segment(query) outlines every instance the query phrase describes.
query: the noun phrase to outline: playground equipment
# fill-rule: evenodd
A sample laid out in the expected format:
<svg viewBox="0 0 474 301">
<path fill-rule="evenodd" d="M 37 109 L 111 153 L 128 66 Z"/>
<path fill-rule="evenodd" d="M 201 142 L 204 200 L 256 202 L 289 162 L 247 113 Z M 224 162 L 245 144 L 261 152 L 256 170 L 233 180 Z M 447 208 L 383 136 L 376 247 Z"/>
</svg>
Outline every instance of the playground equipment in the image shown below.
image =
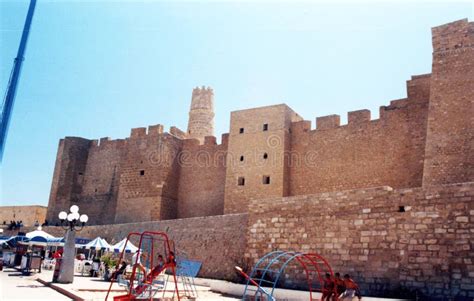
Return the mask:
<svg viewBox="0 0 474 301">
<path fill-rule="evenodd" d="M 249 276 L 240 269 L 242 268 L 236 267 L 237 271 L 247 279 L 247 281 L 242 299 L 244 301 L 275 301 L 274 293 L 278 283 L 289 275 L 284 270 L 289 266 L 295 269 L 298 265 L 303 269 L 305 281 L 309 292 L 309 301 L 320 300 L 314 292 L 321 292 L 324 286 L 324 278 L 327 272 L 334 280 L 334 274 L 332 269 L 327 260 L 318 254 L 314 253 L 305 253 L 281 251 L 273 251 L 265 255 L 257 261 Z M 338 300 L 335 286 L 333 292 L 336 299 L 331 300 Z"/>
<path fill-rule="evenodd" d="M 125 295 L 115 296 L 113 301 L 144 300 L 172 300 L 193 299 L 198 295 L 194 287 L 194 282 L 184 277 L 181 277 L 181 289 L 179 289 L 177 271 L 179 263 L 176 258 L 175 253 L 174 246 L 168 237 L 166 233 L 146 231 L 142 233 L 130 233 L 127 237 L 125 244 L 132 238 L 138 238 L 139 243 L 137 255 L 134 259 L 131 276 L 128 280 L 120 276 L 117 280 L 120 286 L 125 287 L 127 292 Z M 115 280 L 112 279 L 107 295 L 105 299 L 107 301 Z M 123 260 L 126 251 L 122 251 L 117 268 Z M 167 291 L 167 287 L 171 276 L 170 284 L 174 288 Z M 162 295 L 158 297 L 158 292 Z M 164 274 L 167 270 L 168 274 Z"/>
</svg>

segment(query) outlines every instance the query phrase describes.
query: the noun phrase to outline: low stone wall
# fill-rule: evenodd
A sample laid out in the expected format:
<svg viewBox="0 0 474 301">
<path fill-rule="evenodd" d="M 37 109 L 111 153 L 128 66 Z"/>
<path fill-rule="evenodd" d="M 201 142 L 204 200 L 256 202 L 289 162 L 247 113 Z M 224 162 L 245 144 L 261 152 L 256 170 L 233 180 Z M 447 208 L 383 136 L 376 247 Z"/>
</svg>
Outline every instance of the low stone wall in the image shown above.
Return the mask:
<svg viewBox="0 0 474 301">
<path fill-rule="evenodd" d="M 33 226 L 37 222 L 41 225 L 45 220 L 47 208 L 48 207 L 36 205 L 29 206 L 0 206 L 0 224 L 6 223 L 7 227 L 11 221 L 22 221 L 24 226 Z"/>
<path fill-rule="evenodd" d="M 393 190 L 389 187 L 317 194 L 313 195 L 252 201 L 249 208 L 249 223 L 246 256 L 252 263 L 268 252 L 275 250 L 292 250 L 306 252 L 317 252 L 327 258 L 335 271 L 351 274 L 361 285 L 363 292 L 372 295 L 392 296 L 409 295 L 427 296 L 429 300 L 453 298 L 462 300 L 474 297 L 474 183 L 466 183 L 426 189 L 407 189 Z M 296 279 L 296 282 L 287 281 L 288 285 L 297 287 L 303 285 L 298 280 L 299 275 L 290 270 L 288 279 Z"/>
<path fill-rule="evenodd" d="M 129 232 L 158 231 L 167 232 L 170 239 L 174 241 L 177 252 L 185 253 L 189 259 L 201 261 L 203 265 L 198 276 L 209 278 L 223 279 L 233 281 L 238 279 L 234 269 L 234 265 L 241 265 L 244 252 L 246 246 L 245 235 L 247 224 L 247 214 L 234 214 L 232 215 L 204 217 L 129 224 L 120 224 L 89 226 L 77 233 L 77 237 L 94 238 L 100 236 L 110 243 L 115 243 L 127 236 Z M 64 236 L 64 230 L 59 227 L 42 227 L 46 232 L 59 237 Z M 33 228 L 25 228 L 21 231 L 30 232 Z M 11 235 L 16 233 L 5 233 Z"/>
</svg>

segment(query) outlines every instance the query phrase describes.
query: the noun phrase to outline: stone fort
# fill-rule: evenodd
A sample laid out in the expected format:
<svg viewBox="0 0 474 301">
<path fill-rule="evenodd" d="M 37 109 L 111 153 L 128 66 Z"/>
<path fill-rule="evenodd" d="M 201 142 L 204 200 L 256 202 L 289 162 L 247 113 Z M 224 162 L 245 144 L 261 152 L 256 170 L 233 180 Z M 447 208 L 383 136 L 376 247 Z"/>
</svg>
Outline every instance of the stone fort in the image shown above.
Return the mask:
<svg viewBox="0 0 474 301">
<path fill-rule="evenodd" d="M 372 119 L 370 110 L 348 112 L 347 124 L 341 124 L 339 115 L 317 117 L 314 126 L 285 104 L 235 111 L 231 113 L 229 133 L 223 134 L 219 145 L 214 134 L 214 92 L 210 87 L 195 88 L 192 93 L 187 131 L 172 127 L 167 133 L 162 125 L 131 129 L 130 137 L 116 140 L 105 138 L 98 140 L 70 137 L 60 139 L 46 219 L 55 223 L 59 212 L 76 203 L 90 218 L 90 226 L 85 232 L 96 236 L 101 230 L 118 239 L 130 230 L 170 228 L 180 246 L 193 256 L 203 261 L 203 276 L 231 278 L 233 265 L 240 261 L 254 262 L 267 252 L 277 249 L 316 251 L 327 257 L 337 270 L 349 271 L 361 281 L 363 290 L 380 293 L 399 288 L 418 290 L 428 296 L 474 297 L 474 23 L 462 20 L 432 28 L 432 73 L 413 76 L 407 82 L 407 96 L 380 107 L 379 119 Z M 222 257 L 207 258 L 211 249 L 223 250 Z"/>
</svg>

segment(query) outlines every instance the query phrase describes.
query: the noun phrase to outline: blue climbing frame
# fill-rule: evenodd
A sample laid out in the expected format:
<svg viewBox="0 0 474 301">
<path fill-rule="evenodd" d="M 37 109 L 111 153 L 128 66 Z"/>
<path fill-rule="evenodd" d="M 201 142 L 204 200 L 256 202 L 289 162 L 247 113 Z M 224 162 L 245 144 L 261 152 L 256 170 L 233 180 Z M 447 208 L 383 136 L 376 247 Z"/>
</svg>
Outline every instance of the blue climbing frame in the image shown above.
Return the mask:
<svg viewBox="0 0 474 301">
<path fill-rule="evenodd" d="M 302 268 L 305 274 L 308 288 L 310 301 L 315 300 L 313 297 L 315 291 L 319 291 L 323 288 L 324 282 L 324 275 L 327 273 L 334 277 L 332 269 L 327 260 L 318 254 L 314 253 L 305 253 L 290 251 L 275 251 L 268 253 L 258 260 L 251 272 L 247 281 L 242 301 L 269 300 L 276 300 L 273 296 L 276 287 L 289 264 L 295 260 Z M 251 286 L 252 280 L 258 284 L 258 286 Z"/>
</svg>

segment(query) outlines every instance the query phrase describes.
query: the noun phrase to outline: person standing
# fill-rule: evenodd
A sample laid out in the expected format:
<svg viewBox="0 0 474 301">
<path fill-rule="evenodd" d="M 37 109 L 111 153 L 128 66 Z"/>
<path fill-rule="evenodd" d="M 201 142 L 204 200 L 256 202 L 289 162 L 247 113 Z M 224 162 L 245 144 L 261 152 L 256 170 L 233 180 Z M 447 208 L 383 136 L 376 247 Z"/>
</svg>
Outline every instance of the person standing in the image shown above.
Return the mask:
<svg viewBox="0 0 474 301">
<path fill-rule="evenodd" d="M 344 280 L 345 290 L 340 297 L 340 300 L 352 300 L 356 295 L 359 290 L 359 287 L 355 281 L 351 278 L 349 274 L 345 274 L 344 276 Z M 358 294 L 358 295 L 359 300 L 363 299 L 362 298 L 360 294 Z"/>
<path fill-rule="evenodd" d="M 336 291 L 336 295 L 332 296 L 334 301 L 338 298 L 336 297 L 339 296 L 344 292 L 346 288 L 345 287 L 344 281 L 341 277 L 340 273 L 338 272 L 336 273 L 335 274 L 335 279 L 334 279 Z"/>
<path fill-rule="evenodd" d="M 332 296 L 334 293 L 335 284 L 334 281 L 331 276 L 330 273 L 326 273 L 323 286 L 322 292 L 322 296 L 321 301 L 330 301 Z"/>
</svg>

